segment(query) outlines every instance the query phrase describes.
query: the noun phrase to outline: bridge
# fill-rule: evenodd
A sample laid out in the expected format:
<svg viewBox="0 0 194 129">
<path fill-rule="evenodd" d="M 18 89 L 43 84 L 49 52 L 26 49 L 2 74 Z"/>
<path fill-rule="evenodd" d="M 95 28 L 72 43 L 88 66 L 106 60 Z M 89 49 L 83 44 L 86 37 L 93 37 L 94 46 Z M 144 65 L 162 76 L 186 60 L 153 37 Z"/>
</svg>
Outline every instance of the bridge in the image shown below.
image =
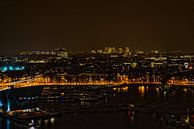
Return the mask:
<svg viewBox="0 0 194 129">
<path fill-rule="evenodd" d="M 48 78 L 46 78 L 41 75 L 38 75 L 34 77 L 30 77 L 22 78 L 18 81 L 5 83 L 0 83 L 0 91 L 6 90 L 12 88 L 10 87 L 19 88 L 27 87 L 40 86 L 54 86 L 52 85 L 59 86 L 113 86 L 130 85 L 136 84 L 139 85 L 159 85 L 162 83 L 158 81 L 140 81 L 128 80 L 116 82 L 110 81 L 98 81 L 80 82 L 64 82 L 66 81 L 54 82 L 50 81 L 50 79 Z M 170 87 L 173 86 L 193 87 L 194 87 L 194 83 L 193 81 L 177 80 L 169 80 L 167 83 Z"/>
</svg>

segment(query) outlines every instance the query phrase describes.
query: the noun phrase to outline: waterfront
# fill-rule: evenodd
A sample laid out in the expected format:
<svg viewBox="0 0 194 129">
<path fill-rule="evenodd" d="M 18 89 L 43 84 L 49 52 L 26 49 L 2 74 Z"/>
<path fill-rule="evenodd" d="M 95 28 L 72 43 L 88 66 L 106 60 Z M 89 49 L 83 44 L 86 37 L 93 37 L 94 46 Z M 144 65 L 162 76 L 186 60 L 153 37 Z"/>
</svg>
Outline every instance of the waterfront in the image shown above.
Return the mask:
<svg viewBox="0 0 194 129">
<path fill-rule="evenodd" d="M 119 128 L 125 129 L 130 128 L 138 129 L 147 128 L 153 129 L 157 128 L 159 129 L 174 128 L 180 128 L 166 124 L 166 115 L 170 113 L 174 113 L 178 114 L 184 112 L 186 112 L 187 108 L 191 108 L 194 107 L 194 98 L 193 89 L 187 88 L 179 88 L 167 95 L 162 94 L 159 88 L 155 86 L 137 86 L 133 86 L 120 88 L 102 89 L 92 90 L 85 87 L 79 87 L 79 91 L 75 88 L 71 89 L 64 89 L 64 91 L 68 90 L 69 94 L 72 95 L 71 92 L 75 94 L 80 93 L 80 95 L 87 94 L 91 93 L 91 92 L 99 95 L 104 94 L 105 98 L 98 100 L 87 100 L 65 101 L 41 100 L 40 105 L 42 105 L 51 111 L 62 111 L 62 117 L 52 118 L 48 120 L 35 121 L 35 123 L 39 123 L 35 127 L 35 128 L 52 129 L 68 129 L 83 128 L 87 129 L 92 128 L 97 129 L 102 128 L 100 129 L 110 128 L 114 129 Z M 0 123 L 0 129 L 13 129 L 18 128 L 16 129 L 34 128 L 34 127 L 28 127 L 21 125 L 15 123 L 5 119 L 1 118 Z M 140 113 L 135 113 L 125 110 L 118 110 L 118 108 L 111 108 L 111 106 L 121 106 L 124 105 L 134 105 L 139 107 Z M 157 110 L 152 110 L 152 106 L 157 106 Z M 109 108 L 103 108 L 99 109 L 99 107 L 104 107 L 109 106 Z M 167 108 L 166 111 L 162 109 Z"/>
<path fill-rule="evenodd" d="M 23 1 L 10 0 L 0 2 L 2 23 L 1 21 L 0 74 L 0 129 L 75 129 L 79 128 L 88 129 L 167 129 L 174 128 L 194 129 L 194 37 L 194 27 L 193 23 L 194 19 L 194 1 L 156 1 L 152 0 L 124 1 L 111 1 L 89 0 L 67 1 L 61 0 L 57 1 L 43 0 Z"/>
</svg>

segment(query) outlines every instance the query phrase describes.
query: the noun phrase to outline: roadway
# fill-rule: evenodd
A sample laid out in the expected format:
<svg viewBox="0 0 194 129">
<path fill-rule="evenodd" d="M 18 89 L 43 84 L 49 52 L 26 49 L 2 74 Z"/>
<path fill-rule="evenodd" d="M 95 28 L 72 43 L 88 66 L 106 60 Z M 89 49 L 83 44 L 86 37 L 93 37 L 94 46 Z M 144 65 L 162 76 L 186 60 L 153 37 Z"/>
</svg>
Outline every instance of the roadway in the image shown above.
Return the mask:
<svg viewBox="0 0 194 129">
<path fill-rule="evenodd" d="M 160 82 L 152 82 L 136 81 L 130 81 L 114 82 L 103 81 L 93 82 L 61 82 L 48 82 L 40 81 L 36 81 L 36 79 L 31 79 L 28 81 L 21 81 L 6 83 L 0 83 L 0 88 L 1 92 L 3 90 L 9 89 L 12 85 L 13 86 L 16 88 L 28 87 L 33 86 L 51 86 L 55 85 L 64 86 L 94 86 L 92 85 L 101 86 L 118 86 L 126 84 L 127 85 L 131 85 L 135 84 L 142 85 L 159 85 L 162 83 Z M 177 81 L 170 82 L 166 83 L 171 86 L 175 86 L 194 87 L 194 83 L 177 80 Z"/>
</svg>

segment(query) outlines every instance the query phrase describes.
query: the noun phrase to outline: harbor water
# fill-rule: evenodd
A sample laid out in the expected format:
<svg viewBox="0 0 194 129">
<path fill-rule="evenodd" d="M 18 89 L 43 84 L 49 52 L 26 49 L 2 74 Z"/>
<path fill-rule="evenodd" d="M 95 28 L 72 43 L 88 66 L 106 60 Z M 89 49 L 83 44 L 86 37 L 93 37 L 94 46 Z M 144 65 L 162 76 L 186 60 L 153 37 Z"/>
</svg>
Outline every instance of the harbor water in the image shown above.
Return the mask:
<svg viewBox="0 0 194 129">
<path fill-rule="evenodd" d="M 82 90 L 82 92 L 78 92 L 79 90 L 72 91 L 71 95 L 65 97 L 67 99 L 56 99 L 58 100 L 45 99 L 40 101 L 40 106 L 45 108 L 50 111 L 55 111 L 63 113 L 61 116 L 44 120 L 33 120 L 34 126 L 30 126 L 22 125 L 4 118 L 0 118 L 0 129 L 34 129 L 38 128 L 43 129 L 92 129 L 129 129 L 146 129 L 144 128 L 154 129 L 183 128 L 180 126 L 169 124 L 167 119 L 167 115 L 178 114 L 182 115 L 183 113 L 187 114 L 187 109 L 192 109 L 194 106 L 194 90 L 191 88 L 177 88 L 173 91 L 169 93 L 163 93 L 159 87 L 155 86 L 127 86 L 120 88 L 111 88 L 108 90 L 101 90 L 99 93 L 97 89 L 95 89 L 95 93 L 92 91 L 95 97 L 89 95 L 89 99 L 86 95 L 83 97 L 84 94 L 90 94 L 91 90 Z M 138 111 L 135 112 L 130 110 L 121 110 L 127 106 L 137 107 Z M 102 98 L 99 97 L 103 94 Z M 76 95 L 72 95 L 72 94 L 76 93 Z M 81 95 L 77 96 L 77 93 Z M 96 97 L 99 99 L 94 99 Z"/>
</svg>

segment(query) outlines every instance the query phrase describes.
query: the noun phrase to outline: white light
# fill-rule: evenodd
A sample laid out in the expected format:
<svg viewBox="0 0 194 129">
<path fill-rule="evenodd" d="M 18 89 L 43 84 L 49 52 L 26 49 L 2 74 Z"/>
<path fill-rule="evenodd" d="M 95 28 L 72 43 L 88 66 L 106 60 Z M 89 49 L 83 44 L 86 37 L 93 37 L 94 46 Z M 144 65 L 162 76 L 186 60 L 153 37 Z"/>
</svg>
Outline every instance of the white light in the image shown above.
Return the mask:
<svg viewBox="0 0 194 129">
<path fill-rule="evenodd" d="M 52 124 L 54 123 L 55 119 L 56 118 L 51 118 L 51 120 L 50 120 Z"/>
<path fill-rule="evenodd" d="M 45 124 L 47 125 L 48 124 L 48 120 L 45 120 Z"/>
<path fill-rule="evenodd" d="M 27 129 L 34 129 L 36 128 L 32 126 Z"/>
</svg>

